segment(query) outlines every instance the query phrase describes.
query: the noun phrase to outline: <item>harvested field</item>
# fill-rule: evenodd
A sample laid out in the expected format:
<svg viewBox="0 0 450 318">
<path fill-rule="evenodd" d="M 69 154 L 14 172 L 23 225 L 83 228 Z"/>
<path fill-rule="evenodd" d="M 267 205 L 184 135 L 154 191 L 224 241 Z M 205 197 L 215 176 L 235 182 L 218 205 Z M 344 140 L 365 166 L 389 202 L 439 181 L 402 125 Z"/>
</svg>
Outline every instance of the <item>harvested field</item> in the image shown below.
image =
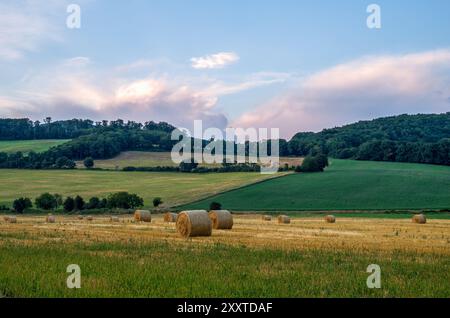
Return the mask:
<svg viewBox="0 0 450 318">
<path fill-rule="evenodd" d="M 175 224 L 164 222 L 164 215 L 155 215 L 152 223 L 137 224 L 132 215 L 123 215 L 118 223 L 112 223 L 109 216 L 98 216 L 92 221 L 78 220 L 77 216 L 58 216 L 58 224 L 45 223 L 45 217 L 18 217 L 16 225 L 0 221 L 0 291 L 9 296 L 78 297 L 101 297 L 105 296 L 134 297 L 311 297 L 337 296 L 360 297 L 421 297 L 426 296 L 449 297 L 450 283 L 448 271 L 450 264 L 450 220 L 431 220 L 425 225 L 413 224 L 410 219 L 389 219 L 341 218 L 337 224 L 326 224 L 322 218 L 292 218 L 291 224 L 284 225 L 263 221 L 260 215 L 235 215 L 233 230 L 214 230 L 211 237 L 182 238 L 176 231 Z M 64 266 L 76 262 L 87 271 L 83 288 L 77 291 L 69 291 L 64 285 L 66 275 Z M 380 264 L 383 270 L 384 289 L 375 291 L 365 288 L 366 268 L 371 263 Z M 32 279 L 40 270 L 43 275 L 37 283 Z M 227 280 L 221 279 L 217 272 L 227 272 Z M 213 267 L 215 276 L 207 274 Z M 15 269 L 18 265 L 21 269 L 20 274 Z M 339 289 L 332 288 L 338 283 Z"/>
</svg>

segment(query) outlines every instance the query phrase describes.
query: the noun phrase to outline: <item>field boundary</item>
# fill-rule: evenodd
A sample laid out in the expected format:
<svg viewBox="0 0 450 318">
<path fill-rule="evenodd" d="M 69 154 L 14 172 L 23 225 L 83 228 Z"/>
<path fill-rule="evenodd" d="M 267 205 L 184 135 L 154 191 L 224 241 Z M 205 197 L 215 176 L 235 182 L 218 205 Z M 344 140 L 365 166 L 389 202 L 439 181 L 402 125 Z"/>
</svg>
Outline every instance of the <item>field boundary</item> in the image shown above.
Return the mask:
<svg viewBox="0 0 450 318">
<path fill-rule="evenodd" d="M 175 209 L 184 206 L 197 203 L 202 201 L 207 200 L 216 196 L 228 193 L 239 190 L 244 189 L 251 186 L 267 182 L 273 180 L 289 176 L 295 174 L 291 172 L 292 173 L 284 173 L 284 174 L 262 180 L 255 182 L 243 185 L 236 188 L 231 189 L 219 192 L 215 194 L 211 195 L 209 195 L 201 199 L 198 199 L 194 201 L 187 203 L 179 205 L 172 206 L 171 209 Z"/>
</svg>

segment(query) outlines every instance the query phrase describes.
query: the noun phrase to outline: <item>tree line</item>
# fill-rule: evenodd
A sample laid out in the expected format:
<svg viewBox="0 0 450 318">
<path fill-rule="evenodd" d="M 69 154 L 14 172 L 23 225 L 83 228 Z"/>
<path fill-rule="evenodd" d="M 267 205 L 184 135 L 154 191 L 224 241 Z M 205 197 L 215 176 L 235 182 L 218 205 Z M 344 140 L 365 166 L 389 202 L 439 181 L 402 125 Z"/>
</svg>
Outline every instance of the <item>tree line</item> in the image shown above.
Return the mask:
<svg viewBox="0 0 450 318">
<path fill-rule="evenodd" d="M 289 141 L 281 139 L 279 152 L 280 156 L 307 156 L 319 151 L 331 157 L 345 159 L 409 162 L 450 165 L 450 112 L 445 114 L 435 114 L 403 115 L 376 119 L 324 130 L 318 133 L 306 132 L 298 133 Z M 75 167 L 74 160 L 83 160 L 88 157 L 95 159 L 111 159 L 124 151 L 170 151 L 178 141 L 171 139 L 171 134 L 175 127 L 166 123 L 156 123 L 152 121 L 142 124 L 131 121 L 125 122 L 123 120 L 94 122 L 89 120 L 75 120 L 51 122 L 51 118 L 42 124 L 25 119 L 0 119 L 0 140 L 44 138 L 73 138 L 70 141 L 40 154 L 32 152 L 26 155 L 20 153 L 12 154 L 0 153 L 0 168 L 61 169 L 70 169 Z M 201 149 L 194 149 L 195 152 L 204 149 L 211 141 L 201 140 Z M 247 141 L 244 154 L 248 155 L 251 143 Z M 267 141 L 270 156 L 270 145 L 272 141 Z M 239 145 L 234 144 L 235 154 Z M 223 141 L 224 150 L 227 142 Z M 190 139 L 193 146 L 194 140 Z"/>
</svg>

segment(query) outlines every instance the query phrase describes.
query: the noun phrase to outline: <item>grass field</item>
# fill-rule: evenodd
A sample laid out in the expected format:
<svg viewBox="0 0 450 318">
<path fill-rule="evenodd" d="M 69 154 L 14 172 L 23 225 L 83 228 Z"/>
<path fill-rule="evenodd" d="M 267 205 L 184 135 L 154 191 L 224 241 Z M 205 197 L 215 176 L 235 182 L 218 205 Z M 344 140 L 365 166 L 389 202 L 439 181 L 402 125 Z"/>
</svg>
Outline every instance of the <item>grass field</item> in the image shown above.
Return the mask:
<svg viewBox="0 0 450 318">
<path fill-rule="evenodd" d="M 37 152 L 37 153 L 45 151 L 52 147 L 60 145 L 69 141 L 70 140 L 21 140 L 17 141 L 0 141 L 0 152 L 13 153 L 18 152 L 27 153 L 31 151 Z"/>
<path fill-rule="evenodd" d="M 239 211 L 272 211 L 357 210 L 424 209 L 450 209 L 450 167 L 402 163 L 368 162 L 344 160 L 333 160 L 325 173 L 303 174 L 295 174 L 246 187 L 215 196 L 206 200 L 181 207 L 181 209 L 189 209 L 206 208 L 211 201 L 219 202 L 227 209 Z"/>
<path fill-rule="evenodd" d="M 212 237 L 183 240 L 176 232 L 174 224 L 163 223 L 162 216 L 155 216 L 151 224 L 134 224 L 129 216 L 121 216 L 121 223 L 112 224 L 107 217 L 95 218 L 93 222 L 79 221 L 72 217 L 58 217 L 56 224 L 46 224 L 43 217 L 19 217 L 17 224 L 0 223 L 0 293 L 8 297 L 392 297 L 450 297 L 450 220 L 432 220 L 425 225 L 412 224 L 410 220 L 338 218 L 336 225 L 324 223 L 322 218 L 294 219 L 290 225 L 280 225 L 275 222 L 264 222 L 257 216 L 235 216 L 235 224 L 232 231 L 214 231 Z M 81 268 L 81 289 L 71 290 L 66 287 L 66 269 L 69 264 L 78 264 Z M 368 289 L 365 284 L 369 274 L 365 271 L 370 264 L 378 264 L 381 268 L 382 289 Z"/>
<path fill-rule="evenodd" d="M 170 152 L 149 152 L 130 151 L 122 153 L 118 156 L 112 159 L 102 160 L 95 160 L 95 167 L 100 168 L 113 170 L 117 169 L 121 169 L 128 166 L 139 167 L 173 166 L 178 166 L 172 161 Z M 281 165 L 287 163 L 290 165 L 297 165 L 301 164 L 302 158 L 280 158 Z M 199 166 L 220 166 L 220 164 L 216 164 L 210 165 L 206 164 L 202 164 Z M 77 167 L 82 168 L 84 167 L 81 161 L 77 163 Z"/>
<path fill-rule="evenodd" d="M 106 171 L 70 170 L 6 170 L 0 170 L 0 204 L 10 205 L 14 199 L 25 196 L 33 199 L 44 192 L 57 193 L 64 195 L 81 195 L 87 199 L 93 196 L 104 197 L 113 192 L 126 191 L 137 194 L 143 197 L 147 206 L 151 204 L 153 197 L 161 197 L 167 206 L 185 203 L 223 191 L 262 180 L 271 176 L 254 173 L 193 174 L 171 173 L 124 172 Z"/>
</svg>

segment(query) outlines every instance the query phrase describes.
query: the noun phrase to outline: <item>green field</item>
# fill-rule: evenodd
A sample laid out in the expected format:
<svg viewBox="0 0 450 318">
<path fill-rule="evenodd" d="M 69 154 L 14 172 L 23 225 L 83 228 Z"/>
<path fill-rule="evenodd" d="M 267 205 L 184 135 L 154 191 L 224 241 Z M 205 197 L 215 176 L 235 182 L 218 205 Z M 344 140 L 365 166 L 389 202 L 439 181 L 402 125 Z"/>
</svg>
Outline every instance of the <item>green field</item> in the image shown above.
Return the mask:
<svg viewBox="0 0 450 318">
<path fill-rule="evenodd" d="M 269 177 L 256 173 L 190 174 L 174 173 L 123 172 L 107 171 L 67 170 L 23 170 L 5 169 L 0 171 L 0 204 L 10 205 L 14 199 L 25 196 L 33 199 L 45 192 L 58 193 L 67 196 L 81 195 L 86 198 L 94 196 L 104 197 L 113 192 L 126 191 L 140 195 L 144 198 L 146 206 L 150 205 L 153 197 L 162 197 L 167 206 L 191 202 L 197 199 L 202 198 L 230 189 L 262 180 Z"/>
<path fill-rule="evenodd" d="M 450 280 L 448 268 L 450 264 L 448 255 L 437 255 L 410 253 L 398 251 L 391 254 L 371 252 L 310 250 L 302 251 L 288 251 L 273 249 L 257 249 L 240 246 L 230 246 L 219 244 L 207 247 L 195 244 L 148 243 L 142 244 L 136 241 L 125 243 L 109 243 L 103 242 L 71 244 L 56 241 L 52 244 L 22 245 L 16 243 L 30 239 L 26 233 L 16 233 L 1 238 L 15 243 L 0 244 L 0 293 L 7 297 L 220 297 L 442 297 L 450 297 Z M 68 289 L 66 285 L 66 267 L 70 264 L 77 264 L 82 268 L 81 289 Z M 382 289 L 369 289 L 366 285 L 368 264 L 379 264 L 382 269 Z"/>
<path fill-rule="evenodd" d="M 31 151 L 37 152 L 37 153 L 45 151 L 52 147 L 60 145 L 69 141 L 70 140 L 20 140 L 16 141 L 0 141 L 0 152 L 13 153 L 18 152 L 27 153 Z"/>
<path fill-rule="evenodd" d="M 206 208 L 210 202 L 215 201 L 219 202 L 227 209 L 239 211 L 290 211 L 371 210 L 412 209 L 450 209 L 450 167 L 415 164 L 378 162 L 369 162 L 345 160 L 333 160 L 329 168 L 324 173 L 302 174 L 295 174 L 224 193 L 205 200 L 180 207 L 188 209 Z"/>
<path fill-rule="evenodd" d="M 123 152 L 115 158 L 102 160 L 95 160 L 95 167 L 105 169 L 116 170 L 131 166 L 136 167 L 145 167 L 168 166 L 179 166 L 171 160 L 171 152 L 153 152 L 131 151 Z M 291 158 L 280 158 L 281 165 L 287 163 L 290 165 L 299 165 L 302 159 L 293 157 Z M 82 161 L 77 161 L 77 168 L 84 168 Z M 200 166 L 219 166 L 222 164 L 200 164 Z"/>
</svg>

